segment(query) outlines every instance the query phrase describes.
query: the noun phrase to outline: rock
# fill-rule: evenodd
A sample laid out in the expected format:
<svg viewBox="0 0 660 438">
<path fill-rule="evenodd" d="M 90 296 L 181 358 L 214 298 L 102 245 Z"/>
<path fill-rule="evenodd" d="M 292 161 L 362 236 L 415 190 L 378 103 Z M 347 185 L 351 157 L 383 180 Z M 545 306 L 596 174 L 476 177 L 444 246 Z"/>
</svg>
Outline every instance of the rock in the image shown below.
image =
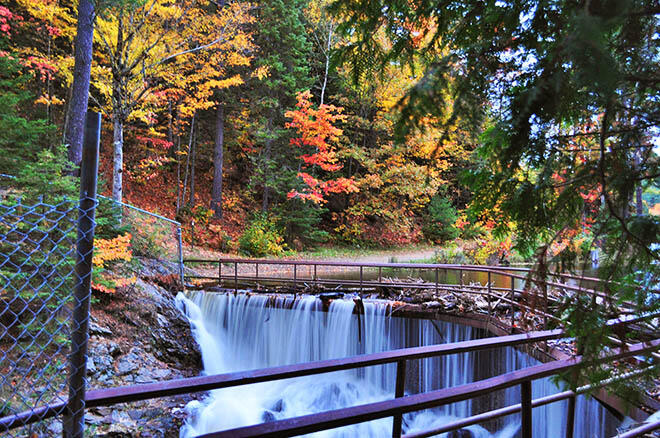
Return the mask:
<svg viewBox="0 0 660 438">
<path fill-rule="evenodd" d="M 156 316 L 157 321 L 158 323 L 161 327 L 165 327 L 169 326 L 169 322 L 167 318 L 166 317 L 162 315 L 157 313 Z"/>
<path fill-rule="evenodd" d="M 135 424 L 129 425 L 124 424 L 120 423 L 111 424 L 109 428 L 103 431 L 98 431 L 95 433 L 95 437 L 100 438 L 131 438 L 134 436 L 132 432 L 135 428 Z"/>
<path fill-rule="evenodd" d="M 84 419 L 85 423 L 94 425 L 98 425 L 102 423 L 103 419 L 101 416 L 93 414 L 89 412 L 86 412 L 85 415 Z"/>
<path fill-rule="evenodd" d="M 86 372 L 88 376 L 90 376 L 94 375 L 97 371 L 94 361 L 94 359 L 90 357 L 87 357 L 86 366 Z"/>
<path fill-rule="evenodd" d="M 107 344 L 108 353 L 113 357 L 117 357 L 121 354 L 121 350 L 119 346 L 116 342 L 110 341 Z"/>
<path fill-rule="evenodd" d="M 91 335 L 108 336 L 112 336 L 113 333 L 110 329 L 103 327 L 96 323 L 90 321 L 89 326 L 89 334 Z"/>
<path fill-rule="evenodd" d="M 271 409 L 275 412 L 282 412 L 284 409 L 284 403 L 283 399 L 279 399 L 273 406 Z"/>
<path fill-rule="evenodd" d="M 118 410 L 113 410 L 110 415 L 110 419 L 111 419 L 113 423 L 120 423 L 125 422 L 123 423 L 129 422 L 131 421 L 130 416 L 126 412 Z"/>
<path fill-rule="evenodd" d="M 443 307 L 442 303 L 441 303 L 438 301 L 432 301 L 425 303 L 425 305 L 427 308 L 434 309 L 439 309 Z"/>
<path fill-rule="evenodd" d="M 128 353 L 130 354 L 124 356 L 120 358 L 117 366 L 117 370 L 120 375 L 125 375 L 139 368 L 138 364 L 140 361 L 139 357 L 133 353 Z"/>
<path fill-rule="evenodd" d="M 264 423 L 271 422 L 275 421 L 276 419 L 275 415 L 270 411 L 266 410 L 264 412 L 262 416 L 262 420 Z"/>
<path fill-rule="evenodd" d="M 152 370 L 145 368 L 141 368 L 138 375 L 134 378 L 136 383 L 147 383 L 155 381 L 162 380 L 170 376 L 173 373 L 167 369 L 158 369 Z"/>
<path fill-rule="evenodd" d="M 48 431 L 53 436 L 61 435 L 63 427 L 61 421 L 57 420 L 55 421 L 54 421 L 49 425 L 47 429 Z"/>
</svg>

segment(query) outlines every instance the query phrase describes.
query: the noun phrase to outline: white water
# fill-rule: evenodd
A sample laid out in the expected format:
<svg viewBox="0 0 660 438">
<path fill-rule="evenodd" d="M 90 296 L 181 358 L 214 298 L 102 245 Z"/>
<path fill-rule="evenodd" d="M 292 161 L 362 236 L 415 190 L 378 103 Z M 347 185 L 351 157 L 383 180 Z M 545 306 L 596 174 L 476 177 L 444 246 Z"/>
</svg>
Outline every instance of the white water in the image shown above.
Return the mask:
<svg viewBox="0 0 660 438">
<path fill-rule="evenodd" d="M 288 298 L 198 292 L 177 297 L 177 303 L 189 318 L 194 335 L 200 346 L 205 374 L 213 374 L 342 357 L 408 347 L 474 339 L 480 335 L 470 327 L 435 321 L 390 317 L 388 306 L 381 302 L 364 302 L 364 316 L 353 315 L 354 302 L 350 300 L 333 300 L 327 312 L 321 311 L 322 302 L 314 297 Z M 200 434 L 393 398 L 396 372 L 396 364 L 380 366 L 212 391 L 203 402 L 191 402 L 187 407 L 189 418 L 181 431 L 181 437 L 192 437 Z M 407 362 L 406 393 L 411 394 L 459 385 L 536 364 L 536 360 L 511 348 L 487 352 L 468 353 Z M 404 432 L 420 431 L 491 409 L 519 402 L 519 389 L 515 387 L 490 396 L 404 416 Z M 606 413 L 598 403 L 580 397 L 577 404 L 575 437 L 606 437 Z M 534 409 L 534 437 L 549 438 L 564 436 L 566 402 Z M 384 419 L 314 434 L 315 437 L 391 437 L 392 419 Z M 512 438 L 518 436 L 519 416 L 510 416 L 488 425 L 468 427 L 474 437 Z M 559 391 L 547 378 L 533 383 L 533 398 Z"/>
</svg>

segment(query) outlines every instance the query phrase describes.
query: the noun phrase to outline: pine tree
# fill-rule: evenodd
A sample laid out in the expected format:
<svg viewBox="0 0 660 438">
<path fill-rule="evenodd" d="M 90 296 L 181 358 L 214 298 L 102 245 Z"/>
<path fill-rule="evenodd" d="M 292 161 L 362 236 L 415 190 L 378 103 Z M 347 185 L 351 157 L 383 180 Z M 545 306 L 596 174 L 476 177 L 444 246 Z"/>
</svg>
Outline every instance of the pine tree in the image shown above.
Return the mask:
<svg viewBox="0 0 660 438">
<path fill-rule="evenodd" d="M 257 168 L 251 185 L 262 188 L 262 210 L 267 211 L 273 198 L 284 199 L 297 175 L 297 171 L 293 162 L 288 143 L 289 134 L 285 128 L 285 112 L 295 106 L 297 93 L 310 87 L 308 60 L 310 48 L 303 23 L 303 14 L 304 0 L 285 1 L 275 0 L 262 4 L 258 10 L 256 24 L 260 30 L 255 36 L 255 43 L 258 48 L 255 65 L 258 69 L 267 71 L 265 77 L 253 81 L 253 90 L 256 95 L 253 99 L 253 111 L 259 117 L 261 128 L 257 136 L 261 147 L 258 155 L 255 159 Z"/>
</svg>

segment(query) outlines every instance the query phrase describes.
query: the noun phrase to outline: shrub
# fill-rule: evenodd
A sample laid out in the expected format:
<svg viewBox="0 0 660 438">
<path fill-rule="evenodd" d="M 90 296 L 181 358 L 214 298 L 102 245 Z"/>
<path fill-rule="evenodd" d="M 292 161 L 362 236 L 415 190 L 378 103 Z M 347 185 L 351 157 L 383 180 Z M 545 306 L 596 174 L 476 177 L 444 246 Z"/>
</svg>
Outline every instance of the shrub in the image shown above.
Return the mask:
<svg viewBox="0 0 660 438">
<path fill-rule="evenodd" d="M 238 240 L 240 251 L 245 254 L 251 256 L 259 257 L 267 255 L 282 255 L 286 250 L 286 245 L 284 242 L 283 232 L 267 214 L 260 213 L 254 216 Z"/>
<path fill-rule="evenodd" d="M 92 288 L 96 291 L 107 293 L 114 293 L 118 287 L 126 286 L 132 284 L 136 281 L 135 277 L 125 278 L 117 275 L 107 270 L 118 262 L 123 261 L 129 262 L 132 260 L 131 241 L 131 235 L 127 233 L 111 239 L 96 239 L 95 242 L 93 261 L 94 268 L 92 280 Z"/>
<path fill-rule="evenodd" d="M 442 242 L 458 238 L 459 231 L 454 225 L 458 217 L 458 213 L 447 198 L 440 196 L 435 196 L 428 205 L 425 217 L 425 223 L 422 228 L 422 232 L 426 238 L 434 242 Z"/>
<path fill-rule="evenodd" d="M 434 259 L 434 263 L 447 264 L 468 264 L 469 261 L 464 252 L 462 247 L 456 245 L 452 245 L 441 249 L 436 252 Z"/>
<path fill-rule="evenodd" d="M 329 234 L 325 231 L 318 229 L 321 222 L 321 217 L 327 210 L 309 202 L 305 202 L 297 198 L 292 198 L 275 210 L 275 215 L 277 223 L 282 229 L 286 242 L 290 244 L 308 245 L 312 245 L 326 242 L 329 238 Z"/>
</svg>

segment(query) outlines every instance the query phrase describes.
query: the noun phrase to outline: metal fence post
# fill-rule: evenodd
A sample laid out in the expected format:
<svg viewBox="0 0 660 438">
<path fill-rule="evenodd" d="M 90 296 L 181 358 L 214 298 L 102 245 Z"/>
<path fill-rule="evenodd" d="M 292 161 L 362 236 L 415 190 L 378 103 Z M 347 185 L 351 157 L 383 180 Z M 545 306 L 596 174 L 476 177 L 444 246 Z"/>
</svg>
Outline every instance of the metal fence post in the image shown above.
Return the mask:
<svg viewBox="0 0 660 438">
<path fill-rule="evenodd" d="M 68 438 L 82 438 L 84 433 L 85 385 L 89 314 L 90 304 L 93 250 L 94 240 L 97 180 L 101 120 L 101 113 L 88 111 L 84 135 L 80 184 L 80 201 L 77 244 L 77 253 L 75 270 L 76 282 L 74 293 L 74 304 L 72 325 L 69 382 L 69 395 L 66 415 L 64 419 L 63 435 Z"/>
<path fill-rule="evenodd" d="M 397 361 L 397 368 L 395 390 L 395 398 L 399 398 L 404 396 L 405 384 L 406 360 Z M 401 437 L 402 429 L 402 414 L 395 414 L 393 418 L 393 424 L 392 437 L 397 438 Z"/>
<path fill-rule="evenodd" d="M 575 415 L 576 401 L 576 396 L 574 395 L 569 397 L 568 410 L 567 417 L 566 438 L 573 438 L 574 434 Z"/>
<path fill-rule="evenodd" d="M 183 253 L 182 236 L 181 227 L 178 225 L 176 234 L 177 234 L 178 253 L 179 263 L 179 272 L 182 288 L 185 289 L 184 282 L 184 272 Z"/>
<path fill-rule="evenodd" d="M 530 380 L 521 383 L 520 390 L 521 388 L 521 406 L 522 408 L 521 413 L 522 417 L 521 432 L 522 438 L 532 438 L 532 385 Z"/>
</svg>

